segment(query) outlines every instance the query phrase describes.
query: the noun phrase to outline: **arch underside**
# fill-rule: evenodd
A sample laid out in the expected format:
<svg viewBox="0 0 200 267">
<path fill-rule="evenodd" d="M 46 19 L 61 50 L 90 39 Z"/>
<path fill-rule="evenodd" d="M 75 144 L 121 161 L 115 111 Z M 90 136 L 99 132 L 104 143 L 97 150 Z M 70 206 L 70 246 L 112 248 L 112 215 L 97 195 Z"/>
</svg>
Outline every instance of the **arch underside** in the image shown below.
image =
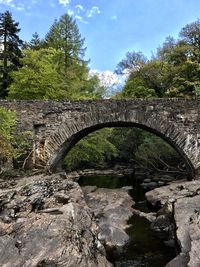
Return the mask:
<svg viewBox="0 0 200 267">
<path fill-rule="evenodd" d="M 86 124 L 84 128 L 84 126 L 79 129 L 77 121 L 73 126 L 73 130 L 74 129 L 73 133 L 64 133 L 64 129 L 66 129 L 65 125 L 61 126 L 56 134 L 61 133 L 61 136 L 65 136 L 57 147 L 54 151 L 51 150 L 50 156 L 48 160 L 47 167 L 50 170 L 54 172 L 61 167 L 64 158 L 74 145 L 80 140 L 89 134 L 97 130 L 107 127 L 131 127 L 140 128 L 152 133 L 160 137 L 173 147 L 182 158 L 185 163 L 189 173 L 190 173 L 193 178 L 195 175 L 195 169 L 194 165 L 188 155 L 185 151 L 186 141 L 186 136 L 184 133 L 180 133 L 174 126 L 173 124 L 166 124 L 162 121 L 160 122 L 156 119 L 154 124 L 150 119 L 148 122 L 151 126 L 136 122 L 126 121 L 120 121 L 102 122 L 87 126 Z M 54 140 L 55 142 L 55 136 L 50 143 Z M 47 146 L 49 143 L 47 141 Z M 58 140 L 58 136 L 56 139 Z M 48 146 L 46 149 L 48 150 Z"/>
</svg>

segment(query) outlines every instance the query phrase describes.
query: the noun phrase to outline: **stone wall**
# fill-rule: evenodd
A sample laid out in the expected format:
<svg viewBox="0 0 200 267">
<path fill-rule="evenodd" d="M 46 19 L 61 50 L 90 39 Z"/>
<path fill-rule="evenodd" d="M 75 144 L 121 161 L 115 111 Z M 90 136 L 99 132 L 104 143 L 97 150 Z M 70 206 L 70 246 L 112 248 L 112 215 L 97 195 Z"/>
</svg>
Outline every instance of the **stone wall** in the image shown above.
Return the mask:
<svg viewBox="0 0 200 267">
<path fill-rule="evenodd" d="M 196 99 L 187 100 L 185 99 L 156 99 L 144 100 L 140 99 L 134 100 L 110 100 L 65 101 L 16 101 L 0 100 L 0 105 L 17 112 L 17 127 L 19 131 L 32 131 L 34 138 L 33 143 L 34 151 L 32 159 L 35 166 L 39 165 L 53 170 L 57 168 L 66 154 L 75 143 L 83 137 L 93 131 L 108 126 L 134 126 L 146 129 L 158 135 L 168 141 L 183 157 L 191 169 L 196 170 L 200 167 L 200 153 L 199 149 L 200 131 L 200 100 Z"/>
</svg>

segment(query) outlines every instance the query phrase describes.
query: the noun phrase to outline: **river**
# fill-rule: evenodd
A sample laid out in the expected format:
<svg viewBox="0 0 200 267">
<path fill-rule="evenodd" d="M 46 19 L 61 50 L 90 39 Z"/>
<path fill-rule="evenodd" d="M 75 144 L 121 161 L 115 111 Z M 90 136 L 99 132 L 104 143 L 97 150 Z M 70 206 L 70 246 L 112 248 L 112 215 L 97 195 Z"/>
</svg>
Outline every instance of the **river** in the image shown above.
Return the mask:
<svg viewBox="0 0 200 267">
<path fill-rule="evenodd" d="M 130 228 L 128 228 L 127 232 L 130 237 L 130 242 L 123 248 L 122 252 L 117 254 L 113 251 L 108 251 L 108 259 L 112 262 L 115 267 L 155 267 L 164 267 L 170 260 L 174 258 L 176 254 L 174 248 L 167 247 L 155 234 L 151 229 L 149 221 L 134 214 L 127 224 L 130 224 Z M 112 188 L 110 189 L 120 188 L 126 186 L 132 186 L 133 188 L 130 194 L 135 202 L 134 208 L 144 212 L 150 212 L 145 199 L 145 195 L 140 185 L 142 181 L 141 177 L 137 177 L 125 176 L 122 177 L 118 176 L 99 176 L 84 176 L 79 179 L 79 184 L 82 186 L 90 185 L 94 185 L 100 188 Z"/>
</svg>

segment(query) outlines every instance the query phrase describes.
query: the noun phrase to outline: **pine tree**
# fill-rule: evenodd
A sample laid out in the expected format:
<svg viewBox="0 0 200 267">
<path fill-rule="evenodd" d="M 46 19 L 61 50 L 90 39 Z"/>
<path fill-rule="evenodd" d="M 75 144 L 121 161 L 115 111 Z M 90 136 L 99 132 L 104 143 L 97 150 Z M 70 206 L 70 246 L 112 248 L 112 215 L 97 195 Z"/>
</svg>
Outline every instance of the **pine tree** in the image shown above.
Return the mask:
<svg viewBox="0 0 200 267">
<path fill-rule="evenodd" d="M 23 49 L 40 50 L 38 49 L 45 48 L 45 43 L 43 39 L 40 39 L 39 35 L 36 31 L 32 36 L 32 40 L 31 38 L 30 42 L 24 42 L 23 47 Z"/>
<path fill-rule="evenodd" d="M 83 59 L 85 52 L 86 48 L 83 48 L 84 42 L 84 38 L 81 38 L 78 27 L 76 23 L 72 18 L 72 17 L 67 14 L 65 14 L 58 20 L 60 21 L 55 20 L 55 21 L 47 34 L 45 39 L 47 46 L 55 48 L 55 49 L 63 51 L 64 55 L 64 62 L 66 67 L 69 67 L 71 64 L 84 62 Z"/>
<path fill-rule="evenodd" d="M 0 97 L 5 98 L 8 94 L 8 87 L 11 82 L 11 77 L 10 75 L 11 71 L 18 69 L 21 65 L 20 63 L 20 59 L 22 56 L 22 51 L 21 53 L 20 46 L 22 45 L 22 41 L 19 37 L 18 34 L 20 30 L 18 27 L 19 23 L 14 21 L 12 18 L 12 14 L 8 11 L 4 13 L 0 14 L 0 71 L 1 75 L 0 76 Z"/>
<path fill-rule="evenodd" d="M 69 96 L 70 94 L 72 98 L 80 98 L 87 92 L 89 73 L 87 64 L 89 63 L 83 59 L 84 57 L 86 48 L 84 48 L 84 38 L 82 38 L 75 20 L 71 19 L 73 18 L 67 14 L 64 14 L 58 21 L 56 20 L 51 27 L 45 38 L 46 46 L 53 48 L 60 52 L 60 57 L 58 61 L 60 74 L 62 77 L 63 85 Z"/>
</svg>

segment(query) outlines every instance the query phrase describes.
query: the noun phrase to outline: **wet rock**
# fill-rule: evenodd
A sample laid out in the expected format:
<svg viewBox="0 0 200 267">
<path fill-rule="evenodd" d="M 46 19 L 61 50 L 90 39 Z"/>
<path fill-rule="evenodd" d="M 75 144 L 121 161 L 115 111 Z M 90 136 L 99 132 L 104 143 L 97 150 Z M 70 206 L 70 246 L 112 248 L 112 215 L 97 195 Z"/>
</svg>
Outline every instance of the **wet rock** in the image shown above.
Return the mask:
<svg viewBox="0 0 200 267">
<path fill-rule="evenodd" d="M 101 170 L 91 169 L 86 169 L 78 171 L 78 175 L 81 176 L 98 175 L 111 175 L 109 176 L 115 175 L 123 177 L 125 175 L 132 175 L 134 173 L 134 169 L 121 166 L 113 169 L 106 169 Z"/>
<path fill-rule="evenodd" d="M 141 218 L 145 218 L 150 222 L 154 222 L 156 219 L 156 213 L 152 212 L 147 212 L 149 213 L 142 212 L 138 210 L 134 209 L 133 212 L 134 214 L 140 216 Z"/>
<path fill-rule="evenodd" d="M 115 189 L 99 188 L 90 186 L 82 187 L 85 197 L 86 201 L 88 205 L 94 213 L 95 217 L 98 218 L 99 232 L 99 239 L 109 247 L 121 247 L 125 245 L 129 241 L 129 237 L 125 231 L 127 227 L 127 223 L 128 219 L 132 216 L 133 212 L 132 206 L 134 202 L 130 196 L 129 197 L 128 191 L 132 189 L 131 187 L 124 187 L 120 189 Z"/>
<path fill-rule="evenodd" d="M 148 178 L 144 179 L 143 183 L 150 183 L 152 180 Z"/>
<path fill-rule="evenodd" d="M 158 186 L 161 187 L 159 186 L 164 186 L 165 184 L 165 182 L 163 181 L 158 181 Z"/>
<path fill-rule="evenodd" d="M 177 257 L 168 263 L 165 267 L 182 267 L 187 266 L 188 260 L 189 262 L 189 256 L 184 253 L 180 253 Z M 194 266 L 192 267 L 198 267 L 198 265 Z"/>
<path fill-rule="evenodd" d="M 157 182 L 152 181 L 150 182 L 143 182 L 141 185 L 145 191 L 148 191 L 158 187 L 159 186 Z M 146 179 L 143 181 L 148 180 L 150 179 Z"/>
</svg>

